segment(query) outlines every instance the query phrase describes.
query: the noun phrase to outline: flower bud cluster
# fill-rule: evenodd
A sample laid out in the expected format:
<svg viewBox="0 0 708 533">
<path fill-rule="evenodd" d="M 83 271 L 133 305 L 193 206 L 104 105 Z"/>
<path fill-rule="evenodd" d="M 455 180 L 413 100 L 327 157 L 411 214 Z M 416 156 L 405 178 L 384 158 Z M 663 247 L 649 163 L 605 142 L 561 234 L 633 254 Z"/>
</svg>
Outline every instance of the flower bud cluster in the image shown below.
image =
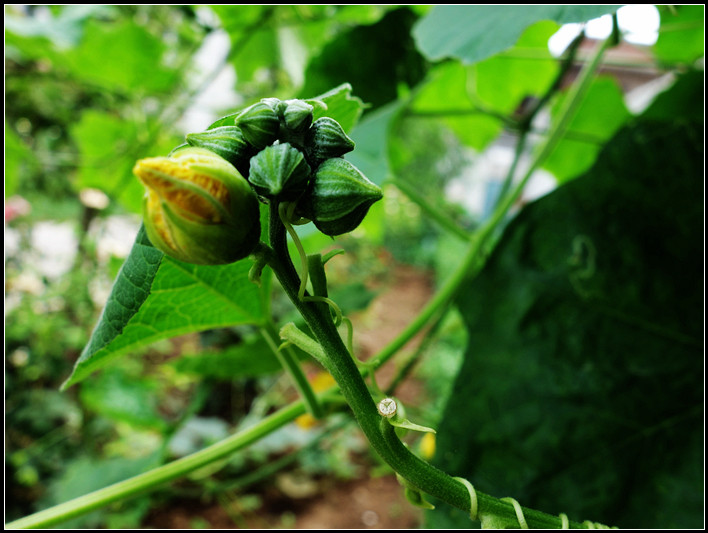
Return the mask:
<svg viewBox="0 0 708 533">
<path fill-rule="evenodd" d="M 218 264 L 232 262 L 247 256 L 255 249 L 260 237 L 258 201 L 295 204 L 294 215 L 311 220 L 321 232 L 333 237 L 352 231 L 360 224 L 371 205 L 382 197 L 381 189 L 366 178 L 357 168 L 341 157 L 354 149 L 354 144 L 336 120 L 328 117 L 313 119 L 314 106 L 323 106 L 323 102 L 266 98 L 235 115 L 220 120 L 210 130 L 186 135 L 187 144 L 175 151 L 171 157 L 143 159 L 136 164 L 134 172 L 147 188 L 144 210 L 146 228 L 151 242 L 164 252 L 184 261 L 201 264 Z"/>
</svg>

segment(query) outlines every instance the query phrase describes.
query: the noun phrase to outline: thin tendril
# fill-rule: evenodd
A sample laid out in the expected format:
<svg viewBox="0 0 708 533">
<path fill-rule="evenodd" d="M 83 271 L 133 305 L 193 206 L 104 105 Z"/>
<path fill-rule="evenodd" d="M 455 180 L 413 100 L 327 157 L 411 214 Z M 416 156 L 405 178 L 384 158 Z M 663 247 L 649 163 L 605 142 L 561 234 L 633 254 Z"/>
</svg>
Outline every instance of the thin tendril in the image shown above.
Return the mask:
<svg viewBox="0 0 708 533">
<path fill-rule="evenodd" d="M 569 529 L 569 521 L 568 517 L 565 513 L 561 513 L 559 516 L 561 521 L 561 529 Z"/>
<path fill-rule="evenodd" d="M 298 292 L 298 298 L 303 301 L 308 278 L 308 273 L 307 256 L 300 240 L 290 221 L 296 204 L 290 204 L 290 205 L 281 203 L 278 207 L 279 216 L 288 233 L 291 237 L 300 257 L 302 268 L 300 286 Z"/>
<path fill-rule="evenodd" d="M 500 499 L 503 501 L 506 501 L 512 504 L 514 508 L 520 528 L 523 529 L 528 529 L 529 527 L 524 516 L 523 511 L 519 503 L 514 498 L 508 497 Z"/>
<path fill-rule="evenodd" d="M 467 480 L 463 478 L 459 477 L 455 477 L 455 479 L 464 485 L 467 489 L 469 493 L 470 499 L 470 517 L 473 521 L 477 520 L 478 510 L 478 501 L 476 491 L 471 483 Z"/>
<path fill-rule="evenodd" d="M 341 310 L 337 304 L 332 300 L 326 297 L 320 296 L 312 296 L 304 297 L 304 296 L 300 299 L 305 302 L 320 302 L 327 303 L 332 309 L 335 313 L 335 326 L 339 326 L 344 319 Z"/>
</svg>

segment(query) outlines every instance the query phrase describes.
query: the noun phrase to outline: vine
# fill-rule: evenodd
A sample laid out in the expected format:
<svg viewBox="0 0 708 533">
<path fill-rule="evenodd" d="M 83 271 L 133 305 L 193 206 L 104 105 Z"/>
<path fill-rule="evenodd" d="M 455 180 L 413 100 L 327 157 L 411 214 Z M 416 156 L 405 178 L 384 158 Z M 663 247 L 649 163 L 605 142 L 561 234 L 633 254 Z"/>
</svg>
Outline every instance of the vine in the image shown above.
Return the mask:
<svg viewBox="0 0 708 533">
<path fill-rule="evenodd" d="M 341 156 L 354 146 L 333 119 L 312 121 L 313 104 L 300 100 L 281 102 L 271 98 L 251 106 L 234 118 L 234 126 L 220 126 L 201 136 L 188 137 L 188 146 L 176 150 L 171 157 L 139 161 L 135 171 L 148 190 L 145 217 L 147 235 L 156 247 L 178 259 L 199 264 L 226 264 L 251 255 L 256 259 L 249 277 L 257 283 L 265 266 L 269 267 L 310 330 L 309 334 L 288 323 L 277 333 L 284 344 L 278 347 L 271 327 L 263 330 L 264 337 L 290 375 L 303 398 L 248 429 L 206 449 L 115 485 L 8 524 L 9 528 L 38 527 L 52 525 L 141 492 L 221 459 L 308 411 L 321 418 L 324 406 L 332 401 L 335 390 L 344 398 L 372 447 L 402 480 L 407 495 L 419 505 L 430 508 L 423 495 L 428 494 L 467 512 L 484 527 L 557 528 L 606 528 L 594 522 L 571 522 L 565 514 L 555 516 L 521 506 L 514 498 L 498 498 L 477 491 L 468 480 L 448 475 L 415 455 L 404 445 L 394 429 L 434 431 L 406 420 L 396 399 L 387 397 L 376 403 L 362 375 L 370 374 L 375 395 L 383 395 L 375 383 L 374 371 L 449 304 L 461 283 L 480 269 L 491 238 L 507 216 L 532 174 L 557 145 L 581 100 L 607 46 L 613 41 L 606 41 L 587 65 L 565 102 L 558 121 L 523 177 L 512 187 L 514 165 L 508 179 L 510 191 L 501 198 L 491 218 L 469 242 L 467 251 L 454 274 L 403 333 L 360 369 L 353 355 L 353 327 L 336 303 L 328 297 L 324 265 L 332 256 L 307 255 L 292 225 L 302 220 L 313 221 L 321 233 L 335 237 L 358 226 L 371 204 L 381 198 L 381 191 Z M 286 345 L 292 344 L 312 355 L 335 378 L 337 388 L 318 395 L 313 392 Z M 259 201 L 269 204 L 268 243 L 260 242 Z M 249 182 L 236 171 L 246 153 L 250 161 Z M 288 235 L 296 247 L 300 268 L 294 266 L 288 247 Z M 337 328 L 343 323 L 348 330 L 344 341 Z"/>
</svg>

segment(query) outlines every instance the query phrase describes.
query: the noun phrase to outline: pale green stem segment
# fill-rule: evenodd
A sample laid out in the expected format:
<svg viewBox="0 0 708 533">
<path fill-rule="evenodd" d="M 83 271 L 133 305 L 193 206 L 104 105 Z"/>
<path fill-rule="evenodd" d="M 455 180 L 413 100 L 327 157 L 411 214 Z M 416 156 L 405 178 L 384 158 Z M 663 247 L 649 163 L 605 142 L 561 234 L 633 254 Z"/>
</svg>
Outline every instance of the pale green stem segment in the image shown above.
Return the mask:
<svg viewBox="0 0 708 533">
<path fill-rule="evenodd" d="M 281 339 L 296 346 L 307 353 L 311 355 L 326 368 L 329 364 L 324 350 L 320 344 L 298 328 L 294 323 L 288 323 L 283 326 L 279 332 Z"/>
<path fill-rule="evenodd" d="M 273 324 L 269 324 L 268 327 L 261 328 L 261 333 L 269 346 L 280 363 L 290 376 L 294 384 L 305 404 L 309 413 L 316 419 L 321 419 L 323 416 L 323 411 L 312 388 L 299 363 L 295 354 L 290 347 L 286 346 L 279 348 L 275 340 L 275 333 Z"/>
</svg>

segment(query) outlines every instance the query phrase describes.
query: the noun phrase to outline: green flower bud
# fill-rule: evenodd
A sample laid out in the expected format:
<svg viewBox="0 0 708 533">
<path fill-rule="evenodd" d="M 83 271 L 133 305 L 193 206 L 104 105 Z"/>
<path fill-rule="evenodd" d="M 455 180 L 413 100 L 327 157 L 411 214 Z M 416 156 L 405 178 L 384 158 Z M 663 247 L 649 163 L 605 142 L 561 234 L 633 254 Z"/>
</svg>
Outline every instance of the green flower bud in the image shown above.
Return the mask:
<svg viewBox="0 0 708 533">
<path fill-rule="evenodd" d="M 354 141 L 346 135 L 341 126 L 337 121 L 329 117 L 322 117 L 315 121 L 309 131 L 307 132 L 305 141 L 310 158 L 318 163 L 327 159 L 340 157 L 345 154 L 353 150 L 355 145 Z"/>
<path fill-rule="evenodd" d="M 280 126 L 280 121 L 275 111 L 268 103 L 261 101 L 247 108 L 238 115 L 235 119 L 235 123 L 241 130 L 246 141 L 259 150 L 271 144 L 277 139 Z"/>
<path fill-rule="evenodd" d="M 255 149 L 247 143 L 240 128 L 236 126 L 223 126 L 197 133 L 191 133 L 186 136 L 186 141 L 190 146 L 203 148 L 211 151 L 225 159 L 233 165 L 243 174 L 247 174 L 249 166 L 250 158 L 255 154 Z"/>
<path fill-rule="evenodd" d="M 380 188 L 369 180 L 353 165 L 344 159 L 333 158 L 327 160 L 320 165 L 315 173 L 313 186 L 303 203 L 302 215 L 312 220 L 319 230 L 329 236 L 334 236 L 353 231 L 361 222 L 372 204 L 382 198 L 383 194 Z"/>
<path fill-rule="evenodd" d="M 301 135 L 309 129 L 312 123 L 313 115 L 313 106 L 302 100 L 289 100 L 282 103 L 282 117 L 285 127 L 291 132 L 296 135 Z"/>
<path fill-rule="evenodd" d="M 249 176 L 249 180 L 259 193 L 269 198 L 290 199 L 296 199 L 305 189 L 311 174 L 311 169 L 301 152 L 287 143 L 283 143 L 267 147 L 251 158 Z"/>
<path fill-rule="evenodd" d="M 177 150 L 169 157 L 160 157 L 143 159 L 137 162 L 133 171 L 147 189 L 144 201 L 144 222 L 148 237 L 154 246 L 170 256 L 189 263 L 210 265 L 231 263 L 246 257 L 253 251 L 260 239 L 259 203 L 255 194 L 248 183 L 233 166 L 224 159 L 205 149 L 188 147 Z"/>
</svg>

